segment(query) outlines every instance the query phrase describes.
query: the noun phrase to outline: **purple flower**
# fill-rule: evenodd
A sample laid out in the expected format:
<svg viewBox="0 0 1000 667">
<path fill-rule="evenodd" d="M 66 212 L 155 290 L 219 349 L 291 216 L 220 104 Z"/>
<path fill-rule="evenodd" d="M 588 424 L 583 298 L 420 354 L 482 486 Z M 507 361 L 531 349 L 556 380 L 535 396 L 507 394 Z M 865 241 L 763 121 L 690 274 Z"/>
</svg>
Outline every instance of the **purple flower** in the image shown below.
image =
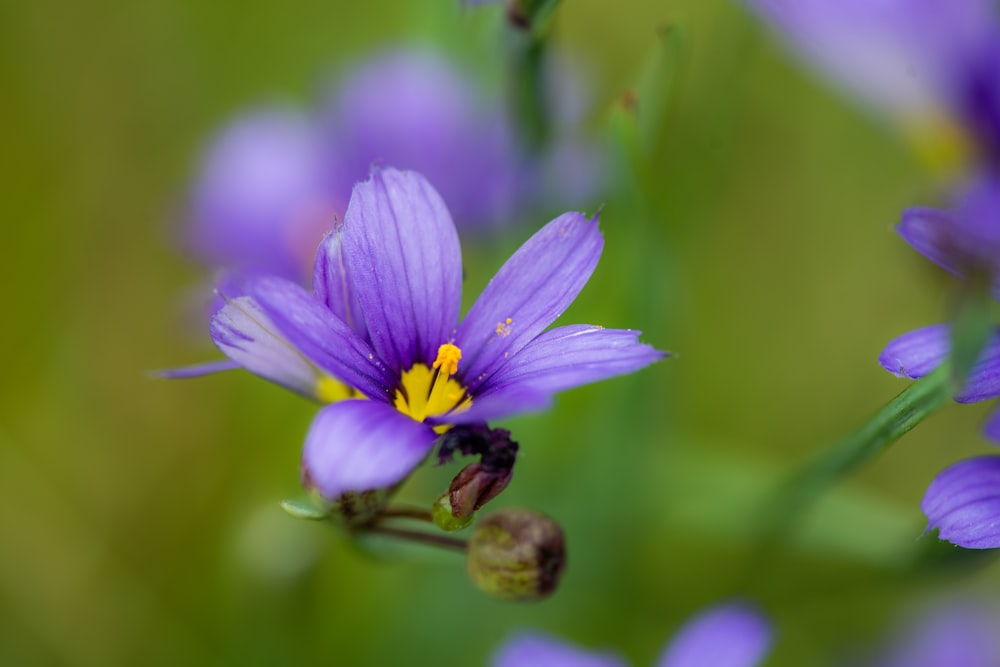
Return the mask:
<svg viewBox="0 0 1000 667">
<path fill-rule="evenodd" d="M 982 277 L 989 281 L 995 299 L 1000 296 L 1000 180 L 983 175 L 959 195 L 957 210 L 947 211 L 924 207 L 906 209 L 897 230 L 908 243 L 926 257 L 959 278 L 965 280 Z M 918 379 L 927 375 L 947 359 L 950 352 L 950 324 L 938 324 L 911 331 L 891 341 L 880 354 L 879 363 L 888 371 L 899 377 Z M 1000 330 L 989 340 L 955 400 L 964 403 L 983 401 L 1000 396 Z M 1000 443 L 1000 418 L 995 416 L 987 426 L 986 435 Z"/>
<path fill-rule="evenodd" d="M 758 612 L 742 603 L 728 603 L 708 610 L 691 619 L 678 631 L 657 662 L 657 667 L 749 667 L 760 664 L 770 649 L 772 638 L 770 623 Z M 493 667 L 624 667 L 627 663 L 613 653 L 587 651 L 558 640 L 531 633 L 525 633 L 516 636 L 504 644 L 493 657 Z"/>
<path fill-rule="evenodd" d="M 211 335 L 218 347 L 236 363 L 263 377 L 323 402 L 334 401 L 319 411 L 307 435 L 303 456 L 303 476 L 328 499 L 346 492 L 387 487 L 405 478 L 429 453 L 438 435 L 450 425 L 485 421 L 547 406 L 553 392 L 636 370 L 665 355 L 637 341 L 638 332 L 572 324 L 544 331 L 578 295 L 597 263 L 604 243 L 596 222 L 578 213 L 565 213 L 543 227 L 508 260 L 459 323 L 462 267 L 458 236 L 439 193 L 417 172 L 374 170 L 369 180 L 355 186 L 343 223 L 322 242 L 316 256 L 313 294 L 281 276 L 253 273 L 222 287 L 227 304 L 212 318 Z"/>
<path fill-rule="evenodd" d="M 750 5 L 793 44 L 797 51 L 866 104 L 901 121 L 907 130 L 922 133 L 949 125 L 964 128 L 973 147 L 981 150 L 987 161 L 997 164 L 1000 159 L 1000 80 L 995 76 L 1000 60 L 1000 28 L 993 0 L 837 0 L 746 0 Z"/>
<path fill-rule="evenodd" d="M 305 283 L 309 264 L 321 239 L 343 217 L 353 185 L 365 179 L 374 164 L 417 170 L 434 183 L 448 203 L 458 227 L 466 231 L 502 227 L 544 197 L 589 194 L 599 187 L 601 154 L 596 148 L 579 142 L 580 123 L 559 125 L 573 128 L 553 139 L 553 146 L 536 154 L 527 154 L 502 100 L 488 98 L 472 78 L 429 50 L 390 50 L 346 71 L 313 112 L 302 112 L 281 106 L 254 110 L 233 122 L 207 149 L 195 184 L 188 215 L 186 246 L 197 259 L 216 268 L 263 270 Z"/>
</svg>

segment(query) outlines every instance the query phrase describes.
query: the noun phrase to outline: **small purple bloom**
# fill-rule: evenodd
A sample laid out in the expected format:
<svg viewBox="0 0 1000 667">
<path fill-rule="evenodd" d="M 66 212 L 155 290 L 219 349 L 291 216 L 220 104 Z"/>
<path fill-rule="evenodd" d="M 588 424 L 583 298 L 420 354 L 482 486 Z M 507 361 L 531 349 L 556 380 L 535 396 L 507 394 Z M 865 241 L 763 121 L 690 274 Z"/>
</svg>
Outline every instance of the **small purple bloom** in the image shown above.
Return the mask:
<svg viewBox="0 0 1000 667">
<path fill-rule="evenodd" d="M 657 667 L 753 667 L 760 664 L 770 650 L 772 635 L 770 623 L 757 611 L 742 603 L 728 603 L 710 609 L 694 617 L 681 627 L 657 662 Z M 514 637 L 503 645 L 493 658 L 492 667 L 618 667 L 627 664 L 613 653 L 587 651 L 558 640 L 532 633 L 526 633 Z"/>
<path fill-rule="evenodd" d="M 479 422 L 546 407 L 555 392 L 639 369 L 666 355 L 637 341 L 639 332 L 576 324 L 544 331 L 576 297 L 597 264 L 604 243 L 596 222 L 578 213 L 564 213 L 538 231 L 501 268 L 460 323 L 462 268 L 458 237 L 450 215 L 438 193 L 418 173 L 374 169 L 369 180 L 355 186 L 343 223 L 324 239 L 317 253 L 313 294 L 279 276 L 254 273 L 226 284 L 225 304 L 212 319 L 211 334 L 218 347 L 235 362 L 260 376 L 328 404 L 318 413 L 307 436 L 303 456 L 303 476 L 326 497 L 389 486 L 406 477 L 428 454 L 439 434 L 452 425 Z"/>
<path fill-rule="evenodd" d="M 1000 548 L 1000 456 L 985 456 L 965 460 L 951 466 L 940 473 L 929 486 L 920 507 L 928 518 L 928 530 L 939 529 L 939 538 L 963 547 L 973 549 Z"/>
</svg>

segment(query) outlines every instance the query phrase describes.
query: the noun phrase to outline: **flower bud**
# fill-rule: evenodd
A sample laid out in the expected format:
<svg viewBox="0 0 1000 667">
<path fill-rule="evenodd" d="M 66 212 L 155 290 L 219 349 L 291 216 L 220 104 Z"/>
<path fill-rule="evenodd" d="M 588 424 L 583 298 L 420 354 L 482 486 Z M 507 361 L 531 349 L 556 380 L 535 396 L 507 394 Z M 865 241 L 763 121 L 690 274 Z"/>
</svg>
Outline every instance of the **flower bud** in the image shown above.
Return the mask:
<svg viewBox="0 0 1000 667">
<path fill-rule="evenodd" d="M 504 599 L 523 601 L 545 598 L 555 591 L 565 564 L 565 544 L 562 530 L 556 522 L 546 516 L 529 510 L 508 508 L 487 516 L 476 526 L 469 541 L 467 557 L 467 572 L 478 588 L 496 597 Z"/>
</svg>

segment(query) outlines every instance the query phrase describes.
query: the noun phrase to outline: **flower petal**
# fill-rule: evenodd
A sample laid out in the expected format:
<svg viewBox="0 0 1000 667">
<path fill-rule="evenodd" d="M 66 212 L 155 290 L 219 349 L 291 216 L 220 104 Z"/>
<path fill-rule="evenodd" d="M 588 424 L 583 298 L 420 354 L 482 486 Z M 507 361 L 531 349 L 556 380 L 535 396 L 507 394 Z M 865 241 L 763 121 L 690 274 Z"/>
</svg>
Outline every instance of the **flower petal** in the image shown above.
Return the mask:
<svg viewBox="0 0 1000 667">
<path fill-rule="evenodd" d="M 589 219 L 579 213 L 566 213 L 553 220 L 531 237 L 501 268 L 484 290 L 465 318 L 456 336 L 456 343 L 463 351 L 464 368 L 460 365 L 459 372 L 465 386 L 472 392 L 500 367 L 508 357 L 512 357 L 554 321 L 569 306 L 586 283 L 597 264 L 603 247 L 603 238 L 598 228 L 597 218 Z"/>
<path fill-rule="evenodd" d="M 931 483 L 921 503 L 921 509 L 928 518 L 928 531 L 939 528 L 939 538 L 965 548 L 980 549 L 1000 547 L 1000 456 L 984 456 L 959 462 L 942 471 Z"/>
<path fill-rule="evenodd" d="M 879 357 L 879 363 L 888 371 L 899 377 L 911 379 L 918 379 L 928 374 L 938 367 L 947 358 L 950 347 L 950 330 L 948 324 L 937 324 L 914 330 L 893 339 L 883 350 Z"/>
<path fill-rule="evenodd" d="M 757 611 L 743 604 L 731 603 L 708 610 L 688 621 L 673 638 L 658 662 L 658 667 L 751 667 L 760 663 L 769 651 L 772 638 L 770 623 Z"/>
<path fill-rule="evenodd" d="M 230 359 L 251 372 L 310 398 L 316 398 L 317 385 L 322 374 L 280 331 L 255 300 L 246 295 L 230 300 L 211 317 L 210 334 L 214 342 Z"/>
<path fill-rule="evenodd" d="M 423 177 L 416 173 L 374 169 L 368 180 L 355 186 L 345 218 L 343 243 L 348 265 L 374 348 L 397 376 L 419 361 L 428 364 L 434 361 L 439 346 L 451 339 L 458 316 L 461 298 L 461 253 L 457 235 L 449 213 L 439 195 Z"/>
<path fill-rule="evenodd" d="M 459 412 L 449 413 L 435 417 L 429 417 L 426 421 L 435 425 L 448 424 L 469 424 L 482 421 L 488 421 L 518 414 L 541 411 L 548 408 L 552 401 L 552 392 L 536 389 L 532 386 L 512 385 L 492 392 L 485 398 L 474 398 L 470 407 Z"/>
<path fill-rule="evenodd" d="M 492 657 L 492 667 L 626 667 L 627 663 L 613 653 L 587 651 L 568 643 L 536 633 L 523 633 L 513 637 L 505 642 Z"/>
<path fill-rule="evenodd" d="M 966 274 L 962 267 L 961 236 L 961 227 L 957 216 L 951 212 L 929 207 L 910 207 L 903 212 L 897 231 L 913 248 L 942 268 L 956 276 L 962 277 Z"/>
<path fill-rule="evenodd" d="M 177 368 L 158 370 L 151 373 L 153 377 L 168 379 L 185 379 L 194 378 L 226 371 L 241 368 L 241 365 L 231 360 L 218 360 L 216 361 L 208 362 Z"/>
<path fill-rule="evenodd" d="M 880 354 L 879 362 L 884 368 L 898 377 L 920 379 L 938 367 L 948 356 L 950 349 L 950 324 L 938 324 L 911 331 L 891 341 Z M 963 389 L 955 395 L 955 401 L 962 403 L 978 402 L 1000 396 L 1000 331 L 996 331 L 986 345 L 979 359 L 971 370 Z"/>
<path fill-rule="evenodd" d="M 971 370 L 965 384 L 964 388 L 955 396 L 955 400 L 960 403 L 969 403 L 992 399 L 1000 396 L 1000 333 L 995 332 L 992 337 L 987 343 L 976 363 Z"/>
<path fill-rule="evenodd" d="M 346 323 L 361 337 L 367 339 L 368 333 L 352 279 L 349 273 L 343 247 L 343 236 L 342 225 L 338 225 L 322 240 L 316 254 L 314 266 L 313 287 L 314 294 L 333 314 Z"/>
<path fill-rule="evenodd" d="M 346 400 L 326 406 L 316 416 L 307 435 L 303 452 L 303 475 L 325 498 L 333 499 L 348 491 L 360 492 L 388 487 L 404 479 L 428 454 L 438 436 L 429 426 L 416 421 L 383 403 L 363 400 Z"/>
<path fill-rule="evenodd" d="M 248 293 L 291 346 L 318 367 L 371 398 L 390 401 L 395 387 L 395 379 L 369 345 L 313 296 L 294 283 L 275 276 L 256 276 L 249 279 L 245 286 Z"/>
<path fill-rule="evenodd" d="M 488 396 L 492 391 L 516 384 L 551 393 L 638 370 L 666 356 L 667 354 L 637 341 L 640 331 L 610 329 L 589 325 L 570 325 L 542 333 L 506 362 L 500 370 L 482 384 L 476 398 Z"/>
</svg>

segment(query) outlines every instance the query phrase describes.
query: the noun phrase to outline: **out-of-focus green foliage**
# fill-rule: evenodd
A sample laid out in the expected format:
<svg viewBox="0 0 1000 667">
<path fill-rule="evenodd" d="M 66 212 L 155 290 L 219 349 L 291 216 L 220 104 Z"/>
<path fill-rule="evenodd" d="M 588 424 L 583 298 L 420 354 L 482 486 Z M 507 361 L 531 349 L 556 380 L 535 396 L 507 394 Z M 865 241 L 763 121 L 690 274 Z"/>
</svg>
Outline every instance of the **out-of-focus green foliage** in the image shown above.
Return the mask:
<svg viewBox="0 0 1000 667">
<path fill-rule="evenodd" d="M 467 66 L 497 76 L 507 56 L 501 8 L 425 2 L 208 3 L 183 0 L 40 2 L 0 6 L 0 126 L 4 127 L 2 304 L 3 381 L 0 390 L 0 665 L 476 665 L 513 629 L 535 627 L 591 646 L 616 645 L 637 665 L 650 664 L 666 637 L 693 611 L 729 595 L 748 595 L 775 619 L 779 639 L 768 665 L 821 664 L 875 641 L 901 607 L 940 588 L 997 586 L 996 567 L 931 574 L 910 567 L 929 543 L 917 505 L 927 483 L 945 464 L 984 449 L 976 432 L 980 408 L 946 409 L 803 515 L 799 530 L 766 563 L 753 559 L 756 513 L 772 486 L 827 443 L 853 430 L 906 385 L 878 368 L 875 356 L 890 337 L 946 316 L 944 278 L 890 231 L 904 206 L 932 202 L 932 178 L 888 131 L 796 66 L 735 2 L 565 2 L 553 18 L 550 47 L 576 54 L 592 75 L 591 127 L 599 132 L 662 43 L 665 25 L 684 30 L 678 67 L 653 145 L 643 147 L 647 178 L 623 184 L 601 212 L 607 245 L 601 265 L 564 320 L 642 328 L 645 341 L 678 354 L 641 373 L 569 392 L 549 412 L 506 422 L 523 449 L 512 484 L 494 505 L 535 507 L 559 520 L 567 536 L 568 561 L 560 592 L 544 602 L 524 606 L 486 598 L 467 581 L 461 557 L 372 540 L 361 547 L 319 523 L 293 520 L 278 503 L 299 493 L 299 448 L 314 406 L 243 372 L 175 383 L 148 378 L 148 370 L 212 358 L 200 298 L 211 279 L 181 256 L 174 240 L 199 149 L 218 127 L 248 104 L 280 98 L 307 103 L 327 70 L 397 41 L 434 43 Z M 522 222 L 517 237 L 466 250 L 467 293 L 475 295 L 538 219 Z M 434 499 L 460 467 L 424 470 L 401 492 L 404 499 Z"/>
</svg>

